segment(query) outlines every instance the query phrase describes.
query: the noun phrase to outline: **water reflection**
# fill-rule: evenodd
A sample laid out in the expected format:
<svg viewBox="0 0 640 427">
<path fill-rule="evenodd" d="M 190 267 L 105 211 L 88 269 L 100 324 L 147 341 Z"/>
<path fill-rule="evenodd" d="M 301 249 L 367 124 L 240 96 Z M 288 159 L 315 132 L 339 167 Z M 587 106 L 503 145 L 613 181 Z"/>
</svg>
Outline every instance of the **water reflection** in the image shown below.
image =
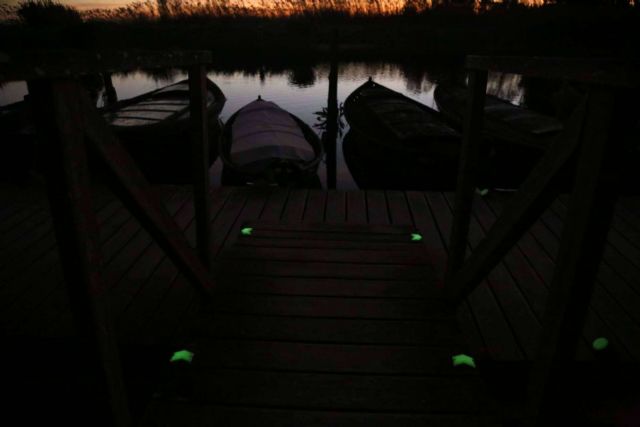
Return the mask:
<svg viewBox="0 0 640 427">
<path fill-rule="evenodd" d="M 304 64 L 279 63 L 265 64 L 257 62 L 240 66 L 229 64 L 217 64 L 208 73 L 208 77 L 220 87 L 228 99 L 220 118 L 226 120 L 241 107 L 261 96 L 276 103 L 314 127 L 319 135 L 327 130 L 329 81 L 330 63 Z M 358 188 L 344 160 L 342 140 L 348 129 L 348 125 L 342 116 L 342 104 L 348 95 L 370 77 L 381 84 L 437 110 L 433 97 L 433 91 L 438 82 L 448 79 L 463 79 L 464 71 L 455 64 L 436 63 L 432 64 L 377 62 L 346 62 L 339 64 L 336 105 L 338 106 L 335 177 L 336 187 L 340 189 L 353 189 Z M 127 99 L 186 78 L 187 74 L 184 70 L 164 69 L 113 74 L 111 80 L 118 100 Z M 523 102 L 522 82 L 519 76 L 492 73 L 489 77 L 488 92 L 516 103 Z M 0 106 L 20 101 L 27 92 L 25 82 L 9 82 L 0 87 Z M 88 84 L 94 92 L 97 105 L 102 107 L 110 96 L 105 89 L 105 81 L 101 78 L 89 78 Z M 214 168 L 214 184 L 219 184 L 221 161 L 216 161 Z M 320 166 L 319 171 L 322 184 L 326 189 L 327 183 L 326 168 Z"/>
</svg>

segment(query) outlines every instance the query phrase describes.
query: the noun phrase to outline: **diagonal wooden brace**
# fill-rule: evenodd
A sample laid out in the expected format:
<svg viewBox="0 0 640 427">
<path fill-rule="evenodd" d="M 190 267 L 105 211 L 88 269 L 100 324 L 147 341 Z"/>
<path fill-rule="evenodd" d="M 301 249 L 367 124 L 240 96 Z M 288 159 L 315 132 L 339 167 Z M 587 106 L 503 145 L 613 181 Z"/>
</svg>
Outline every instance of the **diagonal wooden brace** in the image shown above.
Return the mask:
<svg viewBox="0 0 640 427">
<path fill-rule="evenodd" d="M 75 93 L 83 107 L 83 118 L 86 124 L 85 131 L 89 146 L 104 163 L 112 179 L 110 180 L 114 190 L 121 198 L 124 204 L 133 214 L 178 267 L 199 291 L 210 298 L 213 296 L 214 283 L 208 272 L 189 245 L 182 232 L 171 217 L 163 208 L 146 179 L 138 169 L 134 162 L 92 104 L 83 90 L 76 84 Z"/>
<path fill-rule="evenodd" d="M 446 297 L 452 305 L 457 306 L 470 294 L 537 219 L 557 196 L 559 192 L 557 181 L 576 152 L 583 133 L 586 99 L 575 110 L 565 128 L 532 172 L 502 213 L 485 238 L 456 273 L 451 276 L 445 288 Z"/>
</svg>

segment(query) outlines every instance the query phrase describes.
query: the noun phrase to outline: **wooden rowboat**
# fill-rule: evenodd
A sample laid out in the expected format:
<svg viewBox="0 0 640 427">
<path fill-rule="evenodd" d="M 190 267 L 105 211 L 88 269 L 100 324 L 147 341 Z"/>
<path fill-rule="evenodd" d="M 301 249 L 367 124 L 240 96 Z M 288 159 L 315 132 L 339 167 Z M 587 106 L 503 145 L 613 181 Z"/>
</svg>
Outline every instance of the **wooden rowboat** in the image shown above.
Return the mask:
<svg viewBox="0 0 640 427">
<path fill-rule="evenodd" d="M 485 95 L 484 128 L 485 135 L 499 142 L 531 147 L 540 150 L 545 150 L 550 142 L 551 138 L 559 133 L 563 128 L 562 122 L 554 118 L 516 105 L 491 95 Z M 456 127 L 461 128 L 467 105 L 468 91 L 465 87 L 458 85 L 441 85 L 437 86 L 434 92 L 434 98 L 439 109 L 448 121 Z"/>
<path fill-rule="evenodd" d="M 312 129 L 296 116 L 286 111 L 273 102 L 263 100 L 259 97 L 256 101 L 249 103 L 233 114 L 225 124 L 220 141 L 219 153 L 224 165 L 221 183 L 227 185 L 260 184 L 287 186 L 315 186 L 318 181 L 316 172 L 323 153 L 323 149 L 320 139 Z"/>
<path fill-rule="evenodd" d="M 189 85 L 187 79 L 118 103 L 101 111 L 104 117 L 149 180 L 153 182 L 174 183 L 186 183 L 191 181 L 191 169 L 190 106 Z M 213 163 L 217 157 L 217 142 L 221 126 L 218 117 L 225 103 L 226 99 L 220 88 L 207 78 L 207 93 L 206 102 L 210 149 L 209 164 Z"/>
<path fill-rule="evenodd" d="M 374 144 L 399 153 L 429 155 L 433 158 L 447 162 L 452 161 L 457 162 L 460 148 L 460 135 L 446 123 L 439 113 L 429 107 L 377 83 L 370 78 L 347 97 L 344 106 L 345 116 L 351 128 L 366 138 Z"/>
</svg>

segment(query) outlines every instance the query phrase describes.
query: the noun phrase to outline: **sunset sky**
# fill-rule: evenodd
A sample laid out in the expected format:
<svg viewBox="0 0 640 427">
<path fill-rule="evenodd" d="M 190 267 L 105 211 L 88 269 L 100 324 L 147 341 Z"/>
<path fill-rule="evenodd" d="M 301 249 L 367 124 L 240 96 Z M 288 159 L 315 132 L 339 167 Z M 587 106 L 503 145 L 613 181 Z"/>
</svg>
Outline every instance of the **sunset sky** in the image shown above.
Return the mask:
<svg viewBox="0 0 640 427">
<path fill-rule="evenodd" d="M 58 2 L 76 7 L 81 10 L 99 8 L 110 8 L 122 6 L 129 3 L 131 3 L 135 0 L 58 0 Z M 0 3 L 5 4 L 17 4 L 22 0 L 0 0 Z M 533 3 L 542 2 L 542 0 L 521 0 L 520 3 Z M 245 0 L 246 3 L 250 3 L 252 0 Z"/>
</svg>

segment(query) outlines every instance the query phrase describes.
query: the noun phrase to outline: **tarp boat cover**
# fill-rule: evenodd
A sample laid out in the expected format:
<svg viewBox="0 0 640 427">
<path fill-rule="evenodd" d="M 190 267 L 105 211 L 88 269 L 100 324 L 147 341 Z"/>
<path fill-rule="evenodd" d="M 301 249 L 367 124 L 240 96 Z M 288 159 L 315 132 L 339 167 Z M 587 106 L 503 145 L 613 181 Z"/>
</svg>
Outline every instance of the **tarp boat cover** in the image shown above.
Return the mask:
<svg viewBox="0 0 640 427">
<path fill-rule="evenodd" d="M 283 159 L 304 164 L 311 162 L 316 158 L 313 148 L 305 138 L 300 127 L 287 111 L 271 101 L 257 100 L 248 104 L 239 111 L 232 126 L 232 141 L 230 149 L 230 159 L 233 164 L 240 167 L 253 163 L 274 159 Z"/>
</svg>

